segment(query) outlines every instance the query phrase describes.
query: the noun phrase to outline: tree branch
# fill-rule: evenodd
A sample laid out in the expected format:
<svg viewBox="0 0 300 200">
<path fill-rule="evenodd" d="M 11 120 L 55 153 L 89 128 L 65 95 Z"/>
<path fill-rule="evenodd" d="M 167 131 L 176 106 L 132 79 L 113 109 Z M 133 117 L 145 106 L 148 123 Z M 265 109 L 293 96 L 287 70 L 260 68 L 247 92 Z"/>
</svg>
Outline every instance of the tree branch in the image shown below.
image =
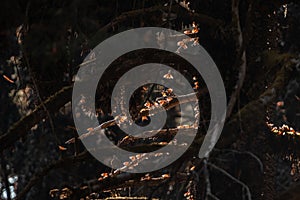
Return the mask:
<svg viewBox="0 0 300 200">
<path fill-rule="evenodd" d="M 97 41 L 97 37 L 106 33 L 115 26 L 120 23 L 138 16 L 141 15 L 145 15 L 145 13 L 150 14 L 160 11 L 169 12 L 169 7 L 163 6 L 154 6 L 152 7 L 139 9 L 126 12 L 122 13 L 122 14 L 115 18 L 109 23 L 107 24 L 97 31 L 95 35 L 91 41 Z M 199 23 L 204 24 L 215 29 L 219 28 L 224 24 L 222 20 L 218 19 L 216 19 L 207 15 L 193 12 L 186 11 L 188 16 L 195 20 Z M 174 5 L 172 6 L 171 6 L 173 10 L 177 11 L 182 8 L 182 7 L 178 5 Z"/>
<path fill-rule="evenodd" d="M 194 93 L 183 95 L 177 97 L 172 99 L 170 102 L 163 106 L 153 106 L 149 108 L 145 108 L 140 111 L 138 115 L 138 117 L 147 116 L 151 113 L 151 114 L 155 114 L 175 107 L 181 103 L 186 103 L 195 101 L 199 100 L 194 96 L 198 96 L 204 93 L 200 92 L 202 93 Z M 94 135 L 100 130 L 103 129 L 113 126 L 117 125 L 117 123 L 115 119 L 104 122 L 86 133 L 82 134 L 77 138 L 81 140 Z M 178 130 L 176 127 L 173 132 L 173 129 L 167 130 L 161 130 L 160 133 L 164 133 L 167 132 L 171 133 L 175 132 L 175 134 Z M 65 142 L 67 144 L 73 143 L 75 142 L 75 138 L 72 138 Z M 154 129 L 153 131 L 149 131 L 143 134 L 147 134 L 151 135 L 151 133 L 155 131 Z M 180 99 L 180 102 L 177 100 Z"/>
<path fill-rule="evenodd" d="M 234 88 L 235 88 L 234 92 L 231 95 L 230 101 L 229 101 L 226 114 L 226 118 L 229 118 L 232 113 L 233 109 L 235 105 L 239 95 L 245 79 L 246 73 L 247 64 L 246 53 L 246 47 L 251 39 L 251 35 L 250 37 L 252 31 L 251 26 L 251 17 L 252 5 L 251 3 L 249 4 L 247 18 L 244 33 L 242 32 L 240 23 L 239 10 L 239 0 L 232 0 L 232 20 L 234 31 L 236 34 L 237 48 L 238 56 L 235 62 L 234 66 L 236 67 L 240 66 L 239 69 L 238 80 Z M 247 32 L 248 37 L 246 39 L 245 36 Z"/>
<path fill-rule="evenodd" d="M 33 175 L 29 182 L 27 184 L 19 194 L 17 195 L 16 200 L 23 199 L 28 192 L 34 185 L 38 183 L 38 181 L 42 179 L 45 176 L 52 170 L 58 168 L 68 165 L 70 165 L 83 160 L 87 158 L 89 154 L 87 153 L 89 152 L 85 151 L 76 156 L 72 156 L 67 158 L 56 161 L 48 165 L 39 172 Z"/>
<path fill-rule="evenodd" d="M 292 186 L 288 189 L 282 193 L 277 197 L 276 196 L 275 200 L 295 200 L 300 199 L 300 184 L 294 184 L 296 185 Z"/>
<path fill-rule="evenodd" d="M 291 66 L 294 65 L 290 60 L 292 56 L 287 56 L 277 63 L 275 64 L 285 64 L 281 68 L 276 74 L 273 84 L 269 86 L 267 90 L 262 94 L 256 100 L 252 101 L 246 105 L 237 113 L 232 117 L 230 121 L 226 123 L 222 134 L 220 139 L 217 144 L 217 147 L 220 148 L 225 147 L 232 144 L 239 136 L 237 129 L 240 123 L 248 134 L 256 134 L 258 126 L 265 126 L 265 112 L 268 107 L 272 102 L 276 100 L 281 90 L 284 88 L 285 84 L 289 79 L 292 73 Z"/>
<path fill-rule="evenodd" d="M 49 112 L 55 112 L 60 108 L 66 104 L 67 102 L 71 101 L 71 98 L 72 86 L 68 86 L 63 88 L 59 91 L 53 95 L 48 98 L 33 111 L 29 114 L 23 117 L 18 121 L 11 126 L 6 133 L 0 136 L 0 152 L 1 152 L 5 149 L 11 146 L 18 140 L 22 137 L 25 136 L 28 131 L 36 124 L 48 115 L 45 111 L 45 107 Z"/>
<path fill-rule="evenodd" d="M 234 177 L 226 171 L 223 169 L 211 163 L 208 163 L 208 165 L 217 170 L 218 171 L 219 171 L 225 175 L 229 178 L 241 185 L 244 189 L 245 188 L 247 195 L 248 198 L 246 199 L 250 200 L 252 199 L 251 197 L 251 193 L 249 188 L 246 184 Z"/>
</svg>

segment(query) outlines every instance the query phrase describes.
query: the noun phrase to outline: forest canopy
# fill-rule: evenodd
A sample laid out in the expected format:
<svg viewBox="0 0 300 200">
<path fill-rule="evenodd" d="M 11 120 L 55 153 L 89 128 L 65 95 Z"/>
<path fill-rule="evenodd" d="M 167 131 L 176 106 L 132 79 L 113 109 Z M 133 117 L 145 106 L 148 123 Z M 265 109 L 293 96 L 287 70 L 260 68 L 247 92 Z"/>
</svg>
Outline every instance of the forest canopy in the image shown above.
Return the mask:
<svg viewBox="0 0 300 200">
<path fill-rule="evenodd" d="M 189 0 L 40 0 L 5 0 L 0 2 L 0 118 L 0 199 L 189 199 L 218 200 L 252 199 L 273 200 L 300 199 L 299 181 L 300 173 L 299 141 L 300 137 L 300 6 L 298 1 L 292 0 Z M 95 96 L 74 95 L 74 83 L 84 76 L 76 76 L 80 70 L 91 66 L 88 59 L 93 59 L 94 47 L 125 31 L 147 27 L 155 27 L 176 30 L 176 35 L 165 32 L 147 32 L 140 40 L 146 43 L 152 40 L 156 41 L 158 47 L 164 47 L 171 37 L 175 51 L 171 53 L 158 48 L 132 51 L 120 56 L 109 65 L 98 83 Z M 198 154 L 214 115 L 211 110 L 213 103 L 208 84 L 194 66 L 182 57 L 193 57 L 188 52 L 194 53 L 198 47 L 204 48 L 218 68 L 226 91 L 227 110 L 224 114 L 224 127 L 215 147 L 203 158 L 199 158 Z M 124 74 L 144 63 L 158 63 L 171 68 L 183 75 L 193 92 L 183 91 L 181 95 L 177 95 L 174 84 L 168 87 L 162 84 L 149 83 L 139 86 L 126 102 L 125 97 L 127 82 L 121 87 L 121 96 L 115 99 L 112 95 L 114 87 Z M 112 159 L 109 166 L 98 161 L 93 155 L 93 151 L 103 154 L 113 150 L 104 146 L 94 149 L 87 147 L 85 141 L 98 141 L 107 137 L 114 147 L 136 153 L 125 160 Z M 134 126 L 147 127 L 157 115 L 161 114 L 161 109 L 166 110 L 166 121 L 162 128 L 140 132 L 148 137 L 135 137 L 120 128 Z M 133 78 L 141 78 L 157 71 L 157 78 L 167 83 L 174 81 L 184 83 L 171 71 L 154 69 L 144 76 L 139 74 Z M 186 141 L 173 140 L 180 131 L 187 140 L 193 139 L 191 144 L 175 162 L 165 166 L 169 155 L 186 147 Z M 154 168 L 164 166 L 154 171 L 142 173 L 130 173 L 125 170 L 138 168 L 143 162 Z M 82 122 L 98 121 L 85 130 L 79 130 L 75 123 L 76 119 Z M 166 146 L 171 146 L 169 153 L 151 153 Z M 123 109 L 128 102 L 129 114 L 123 116 Z M 114 49 L 100 49 L 105 52 L 118 51 Z M 156 158 L 157 163 L 151 163 L 151 156 Z M 207 63 L 199 63 L 199 67 L 207 67 Z M 111 106 L 112 101 L 121 108 Z M 123 40 L 120 45 L 129 43 Z M 96 100 L 90 105 L 91 98 Z"/>
</svg>

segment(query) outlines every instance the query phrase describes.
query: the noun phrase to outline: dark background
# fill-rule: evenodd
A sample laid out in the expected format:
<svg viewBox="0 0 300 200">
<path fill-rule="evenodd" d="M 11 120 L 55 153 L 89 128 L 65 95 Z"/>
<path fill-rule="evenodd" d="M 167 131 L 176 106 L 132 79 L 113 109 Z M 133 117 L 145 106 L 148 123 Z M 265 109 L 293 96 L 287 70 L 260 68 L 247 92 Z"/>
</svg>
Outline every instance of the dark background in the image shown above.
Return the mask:
<svg viewBox="0 0 300 200">
<path fill-rule="evenodd" d="M 300 39 L 300 9 L 298 1 L 260 0 L 191 0 L 189 6 L 184 2 L 157 0 L 45 0 L 2 0 L 0 4 L 0 148 L 1 160 L 0 199 L 104 199 L 110 197 L 114 199 L 138 197 L 164 199 L 218 199 L 227 200 L 250 199 L 250 193 L 252 199 L 300 199 L 299 172 L 300 98 Z M 205 115 L 200 124 L 198 138 L 187 153 L 176 162 L 166 168 L 146 175 L 140 174 L 114 173 L 87 153 L 79 140 L 75 139 L 75 143 L 67 144 L 65 142 L 77 136 L 72 117 L 71 106 L 71 94 L 74 77 L 86 55 L 100 42 L 115 34 L 132 28 L 154 26 L 170 28 L 183 32 L 185 28 L 191 26 L 194 21 L 198 25 L 199 31 L 191 37 L 199 37 L 199 43 L 207 50 L 218 66 L 225 84 L 229 105 L 228 115 L 222 135 L 216 147 L 208 159 L 196 159 L 202 141 L 203 131 L 208 124 L 210 103 L 208 95 L 205 91 L 199 105 Z M 109 103 L 110 92 L 115 82 L 122 74 L 118 72 L 140 63 L 139 57 L 133 53 L 122 57 L 110 67 L 109 75 L 100 84 L 96 103 L 101 113 L 98 117 L 100 123 L 111 121 Z M 140 150 L 156 147 L 157 142 L 169 141 L 170 137 L 168 130 L 164 136 L 149 141 L 145 147 L 139 141 L 129 140 L 115 125 L 106 129 L 107 134 L 117 145 L 123 140 L 122 149 L 128 144 Z M 154 52 L 143 58 L 171 64 L 167 56 L 158 52 Z M 198 76 L 183 61 L 176 58 L 175 67 L 180 69 L 187 68 L 186 77 Z M 134 97 L 136 105 L 142 105 L 144 100 L 143 92 L 138 92 Z M 82 115 L 86 118 L 94 117 L 85 112 L 88 108 L 83 107 Z M 196 89 L 199 93 L 206 90 L 204 86 Z"/>
</svg>

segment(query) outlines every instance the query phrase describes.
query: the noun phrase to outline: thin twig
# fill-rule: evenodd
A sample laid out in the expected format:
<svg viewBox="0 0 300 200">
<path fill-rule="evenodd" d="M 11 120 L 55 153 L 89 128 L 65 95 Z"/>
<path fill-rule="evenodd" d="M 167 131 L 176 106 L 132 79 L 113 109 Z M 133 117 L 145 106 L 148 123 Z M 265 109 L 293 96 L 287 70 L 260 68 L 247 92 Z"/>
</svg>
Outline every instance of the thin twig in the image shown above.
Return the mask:
<svg viewBox="0 0 300 200">
<path fill-rule="evenodd" d="M 195 101 L 199 100 L 198 99 L 194 97 L 198 95 L 195 93 L 190 93 L 192 94 L 183 95 L 178 97 L 179 100 L 180 98 L 180 102 L 176 99 L 175 98 L 170 102 L 163 107 L 152 106 L 151 108 L 143 109 L 140 112 L 140 116 L 147 116 L 151 113 L 152 114 L 156 114 L 156 113 L 171 109 L 172 108 L 178 105 L 180 104 L 178 103 L 186 103 Z M 84 139 L 97 133 L 100 130 L 106 128 L 117 125 L 116 120 L 113 119 L 103 123 L 96 127 L 86 133 L 85 133 L 80 136 L 79 135 L 79 139 Z M 72 138 L 65 142 L 67 144 L 74 143 L 75 139 L 76 138 Z M 154 131 L 148 131 L 147 134 L 150 134 Z M 173 131 L 178 131 L 178 129 L 177 129 Z M 168 132 L 172 130 L 167 130 Z"/>
<path fill-rule="evenodd" d="M 225 151 L 230 152 L 237 154 L 246 154 L 250 156 L 256 160 L 260 167 L 260 170 L 263 174 L 263 164 L 259 157 L 258 157 L 253 153 L 249 151 L 239 151 L 231 149 L 219 149 L 215 148 L 212 150 L 217 151 L 221 151 L 221 152 Z"/>
<path fill-rule="evenodd" d="M 216 200 L 218 200 L 220 199 L 213 194 L 212 195 L 211 186 L 210 180 L 208 166 L 207 168 L 208 162 L 208 158 L 204 158 L 206 159 L 203 159 L 203 170 L 206 186 L 206 195 L 205 200 L 206 200 L 210 199 L 208 197 L 212 198 Z"/>
<path fill-rule="evenodd" d="M 36 124 L 45 117 L 47 116 L 44 110 L 44 109 L 43 105 L 39 105 L 29 114 L 23 117 L 18 121 L 11 126 L 10 127 L 6 133 L 0 136 L 0 152 L 14 144 L 17 140 L 26 135 L 29 130 Z M 71 100 L 71 98 L 72 86 L 68 86 L 63 88 L 45 100 L 43 103 L 50 112 L 54 112 L 58 109 L 65 105 L 65 104 Z"/>
<path fill-rule="evenodd" d="M 203 171 L 206 185 L 206 195 L 205 200 L 207 200 L 209 195 L 211 194 L 211 185 L 209 176 L 209 172 L 207 166 L 207 162 L 208 158 L 204 158 L 206 159 L 203 159 L 204 169 Z"/>
<path fill-rule="evenodd" d="M 138 9 L 122 13 L 122 14 L 115 18 L 110 22 L 97 31 L 94 38 L 90 41 L 94 41 L 98 37 L 96 36 L 102 35 L 107 32 L 113 27 L 120 23 L 133 18 L 139 15 L 143 15 L 146 13 L 150 14 L 158 11 L 162 11 L 169 12 L 169 8 L 164 6 L 155 6 L 151 7 L 139 9 Z M 204 14 L 193 12 L 188 12 L 189 17 L 190 17 L 196 20 L 200 23 L 214 28 L 220 28 L 224 23 L 223 21 Z M 172 9 L 175 8 L 173 9 L 180 7 L 180 5 L 172 5 Z"/>
<path fill-rule="evenodd" d="M 246 191 L 247 196 L 248 198 L 246 199 L 250 200 L 252 199 L 249 187 L 246 184 L 234 177 L 226 171 L 223 169 L 211 163 L 208 163 L 208 165 L 222 173 L 228 177 L 232 180 L 241 185 Z"/>
<path fill-rule="evenodd" d="M 39 172 L 38 172 L 32 176 L 30 180 L 16 197 L 15 200 L 23 199 L 31 188 L 40 180 L 45 176 L 52 170 L 56 169 L 57 168 L 64 167 L 62 166 L 73 164 L 74 162 L 78 162 L 83 160 L 87 158 L 88 154 L 89 155 L 87 151 L 85 151 L 75 156 L 71 156 L 67 158 L 56 161 L 48 165 Z"/>
<path fill-rule="evenodd" d="M 28 70 L 30 76 L 35 89 L 36 94 L 38 98 L 40 104 L 44 110 L 49 120 L 49 125 L 50 123 L 51 130 L 55 138 L 55 140 L 57 144 L 58 147 L 59 143 L 59 140 L 56 133 L 53 120 L 40 95 L 39 89 L 36 82 L 35 78 L 30 66 L 28 58 L 24 47 L 21 45 L 21 47 L 23 54 Z"/>
<path fill-rule="evenodd" d="M 246 73 L 247 64 L 246 53 L 246 46 L 250 40 L 249 34 L 247 39 L 243 38 L 245 37 L 245 31 L 249 31 L 249 32 L 253 29 L 249 30 L 248 30 L 251 25 L 250 21 L 250 17 L 252 9 L 252 4 L 249 4 L 248 11 L 248 20 L 246 20 L 246 27 L 244 33 L 244 35 L 241 29 L 239 13 L 239 0 L 232 0 L 232 20 L 234 24 L 233 24 L 236 35 L 238 57 L 237 58 L 234 66 L 240 66 L 239 69 L 238 80 L 234 88 L 234 92 L 231 95 L 231 97 L 229 101 L 226 114 L 226 118 L 229 118 L 232 113 L 233 110 L 236 103 L 236 101 L 239 96 L 245 79 Z"/>
<path fill-rule="evenodd" d="M 171 12 L 172 10 L 173 0 L 170 0 L 170 3 L 167 17 L 167 22 L 170 29 L 171 29 L 171 25 L 170 20 Z"/>
</svg>

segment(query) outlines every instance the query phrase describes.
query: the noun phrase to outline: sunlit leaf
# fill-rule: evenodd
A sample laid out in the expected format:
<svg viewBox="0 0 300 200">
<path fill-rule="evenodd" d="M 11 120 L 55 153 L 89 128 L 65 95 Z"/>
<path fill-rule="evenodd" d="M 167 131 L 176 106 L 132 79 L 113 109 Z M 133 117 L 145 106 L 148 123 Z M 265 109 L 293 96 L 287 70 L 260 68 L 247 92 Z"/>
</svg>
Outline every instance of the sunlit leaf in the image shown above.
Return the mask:
<svg viewBox="0 0 300 200">
<path fill-rule="evenodd" d="M 170 69 L 169 72 L 163 76 L 163 78 L 168 79 L 173 79 L 174 77 L 172 75 Z"/>
<path fill-rule="evenodd" d="M 5 75 L 3 75 L 3 78 L 7 81 L 11 83 L 14 83 L 14 81 L 10 79 L 10 78 Z"/>
<path fill-rule="evenodd" d="M 142 121 L 148 121 L 148 117 L 146 116 L 142 116 Z"/>
<path fill-rule="evenodd" d="M 150 108 L 152 105 L 148 100 L 144 105 L 145 107 Z"/>
<path fill-rule="evenodd" d="M 62 146 L 58 146 L 59 150 L 62 151 L 66 151 L 68 149 Z"/>
<path fill-rule="evenodd" d="M 171 97 L 167 97 L 166 100 L 168 103 L 174 99 Z"/>
<path fill-rule="evenodd" d="M 165 178 L 170 178 L 170 175 L 168 174 L 163 174 L 162 177 Z"/>
<path fill-rule="evenodd" d="M 109 175 L 109 173 L 103 173 L 100 175 L 104 178 L 108 177 Z"/>
<path fill-rule="evenodd" d="M 171 88 L 169 88 L 165 91 L 169 94 L 171 94 L 173 91 L 173 89 Z"/>
<path fill-rule="evenodd" d="M 135 161 L 137 159 L 135 158 L 137 157 L 133 156 L 128 157 L 131 159 L 129 160 Z"/>
<path fill-rule="evenodd" d="M 87 128 L 87 132 L 88 131 L 90 132 L 94 130 L 94 128 L 89 127 L 91 128 Z"/>
<path fill-rule="evenodd" d="M 165 100 L 158 100 L 158 103 L 162 106 L 166 104 L 168 102 Z"/>
<path fill-rule="evenodd" d="M 144 86 L 142 87 L 144 91 L 148 91 L 148 87 Z"/>
</svg>

